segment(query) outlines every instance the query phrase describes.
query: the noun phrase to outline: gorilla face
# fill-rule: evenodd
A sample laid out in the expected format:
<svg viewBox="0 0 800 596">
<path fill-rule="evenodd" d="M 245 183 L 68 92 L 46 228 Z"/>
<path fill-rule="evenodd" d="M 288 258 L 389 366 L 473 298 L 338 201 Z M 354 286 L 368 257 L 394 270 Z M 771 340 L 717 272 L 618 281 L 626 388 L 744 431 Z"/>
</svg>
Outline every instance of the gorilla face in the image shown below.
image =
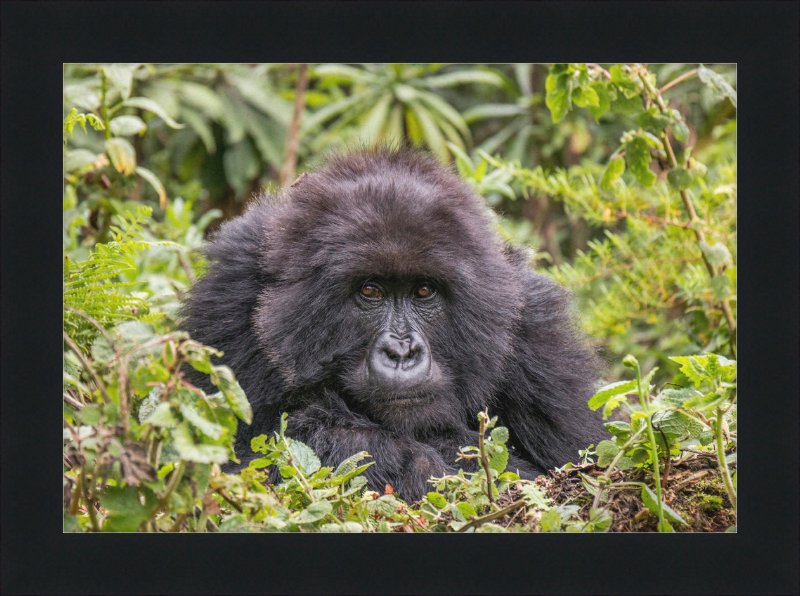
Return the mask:
<svg viewBox="0 0 800 596">
<path fill-rule="evenodd" d="M 271 222 L 262 264 L 276 282 L 262 296 L 254 321 L 262 343 L 290 385 L 300 388 L 331 387 L 348 407 L 395 431 L 412 434 L 462 426 L 483 408 L 502 372 L 504 355 L 509 352 L 513 317 L 523 304 L 518 276 L 504 257 L 501 245 L 488 233 L 481 203 L 465 188 L 450 186 L 449 174 L 437 167 L 441 180 L 418 174 L 363 172 L 345 177 L 314 174 L 304 177 L 292 191 L 292 202 L 275 205 L 277 221 Z"/>
<path fill-rule="evenodd" d="M 243 463 L 227 466 L 229 472 L 251 460 L 250 438 L 276 431 L 282 411 L 289 413 L 288 435 L 308 444 L 328 467 L 361 450 L 376 458 L 366 477 L 375 488 L 390 484 L 409 500 L 426 494 L 428 476 L 456 472 L 455 456 L 460 446 L 476 444 L 476 414 L 487 407 L 509 429 L 513 451 L 508 466 L 525 478 L 578 457 L 576 452 L 604 436 L 599 415 L 586 407 L 596 377 L 597 361 L 572 323 L 567 293 L 550 280 L 530 271 L 525 253 L 500 243 L 479 197 L 453 173 L 428 156 L 409 150 L 373 149 L 335 157 L 276 196 L 265 195 L 254 201 L 243 216 L 225 224 L 206 250 L 210 266 L 187 300 L 183 327 L 196 339 L 224 351 L 222 361 L 233 369 L 253 408 L 253 424 L 239 426 L 236 451 Z M 207 380 L 190 370 L 188 375 L 203 388 L 211 388 Z"/>
</svg>

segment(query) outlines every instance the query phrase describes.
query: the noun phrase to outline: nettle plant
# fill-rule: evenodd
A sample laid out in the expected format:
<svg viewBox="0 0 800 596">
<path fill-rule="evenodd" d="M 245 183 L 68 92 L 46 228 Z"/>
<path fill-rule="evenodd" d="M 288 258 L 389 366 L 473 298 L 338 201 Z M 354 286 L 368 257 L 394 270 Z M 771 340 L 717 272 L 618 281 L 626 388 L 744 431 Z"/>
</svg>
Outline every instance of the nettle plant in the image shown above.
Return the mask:
<svg viewBox="0 0 800 596">
<path fill-rule="evenodd" d="M 602 501 L 604 492 L 637 484 L 641 486 L 641 495 L 645 505 L 659 517 L 658 530 L 667 532 L 674 531 L 671 525 L 675 523 L 687 525 L 680 515 L 663 503 L 660 466 L 660 458 L 670 467 L 673 457 L 683 457 L 689 454 L 688 447 L 707 448 L 715 452 L 726 491 L 735 514 L 737 500 L 736 491 L 736 474 L 731 475 L 728 465 L 736 461 L 736 453 L 727 453 L 727 448 L 737 446 L 736 387 L 736 362 L 715 354 L 670 358 L 681 365 L 681 371 L 695 387 L 667 387 L 654 394 L 651 382 L 657 369 L 653 369 L 643 377 L 637 360 L 629 354 L 623 362 L 636 373 L 636 378 L 607 385 L 592 397 L 588 406 L 595 410 L 602 407 L 605 420 L 620 405 L 628 410 L 631 422 L 612 421 L 605 424 L 605 428 L 614 435 L 614 439 L 602 441 L 596 448 L 597 466 L 607 469 L 604 475 L 596 479 L 584 477 L 584 486 L 593 494 L 595 508 Z M 635 466 L 652 466 L 655 492 L 642 483 L 619 482 L 611 483 L 610 478 L 616 469 L 626 470 Z M 628 406 L 628 396 L 632 392 L 638 397 L 638 407 Z"/>
</svg>

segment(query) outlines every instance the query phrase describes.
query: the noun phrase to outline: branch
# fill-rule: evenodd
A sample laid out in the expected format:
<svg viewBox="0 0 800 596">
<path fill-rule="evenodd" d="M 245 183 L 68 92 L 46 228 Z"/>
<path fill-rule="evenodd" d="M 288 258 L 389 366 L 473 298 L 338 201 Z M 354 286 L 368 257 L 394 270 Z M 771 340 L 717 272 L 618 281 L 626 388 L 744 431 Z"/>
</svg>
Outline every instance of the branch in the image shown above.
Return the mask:
<svg viewBox="0 0 800 596">
<path fill-rule="evenodd" d="M 288 131 L 285 152 L 284 163 L 280 175 L 280 186 L 282 187 L 289 183 L 294 177 L 296 168 L 298 150 L 300 138 L 300 120 L 305 107 L 305 94 L 308 84 L 308 64 L 304 63 L 299 65 L 298 77 L 295 88 L 295 97 L 293 118 Z"/>
</svg>

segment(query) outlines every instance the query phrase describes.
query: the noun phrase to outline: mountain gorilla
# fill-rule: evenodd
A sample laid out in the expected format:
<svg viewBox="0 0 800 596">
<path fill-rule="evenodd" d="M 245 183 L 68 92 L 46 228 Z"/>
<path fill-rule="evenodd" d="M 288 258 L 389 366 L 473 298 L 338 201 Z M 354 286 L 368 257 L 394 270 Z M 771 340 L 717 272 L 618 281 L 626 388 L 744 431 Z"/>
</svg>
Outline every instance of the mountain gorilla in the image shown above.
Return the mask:
<svg viewBox="0 0 800 596">
<path fill-rule="evenodd" d="M 331 157 L 326 165 L 276 194 L 258 197 L 242 217 L 224 224 L 207 249 L 209 268 L 185 304 L 183 327 L 197 340 L 224 351 L 222 362 L 232 367 L 254 410 L 252 425 L 240 422 L 235 450 L 242 463 L 222 467 L 235 472 L 253 458 L 250 438 L 278 430 L 281 412 L 289 412 L 287 434 L 311 446 L 325 466 L 335 466 L 355 452 L 367 451 L 377 462 L 365 472 L 371 488 L 381 490 L 388 483 L 407 501 L 420 499 L 428 489 L 427 478 L 457 472 L 455 458 L 460 446 L 477 444 L 477 413 L 487 407 L 510 431 L 509 469 L 530 480 L 548 469 L 576 459 L 579 450 L 605 435 L 599 417 L 586 407 L 596 380 L 597 361 L 572 322 L 567 292 L 551 280 L 530 271 L 526 252 L 500 244 L 474 191 L 430 156 L 408 149 L 374 148 Z M 195 382 L 211 390 L 210 384 L 194 375 Z M 476 469 L 472 459 L 464 467 Z"/>
</svg>

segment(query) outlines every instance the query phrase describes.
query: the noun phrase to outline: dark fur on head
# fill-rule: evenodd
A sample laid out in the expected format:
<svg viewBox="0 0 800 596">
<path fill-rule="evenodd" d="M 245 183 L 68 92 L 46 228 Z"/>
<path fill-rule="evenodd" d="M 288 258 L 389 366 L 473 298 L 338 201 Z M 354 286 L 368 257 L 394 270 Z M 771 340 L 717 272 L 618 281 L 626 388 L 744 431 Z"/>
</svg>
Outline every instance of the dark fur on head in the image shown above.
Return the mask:
<svg viewBox="0 0 800 596">
<path fill-rule="evenodd" d="M 573 324 L 567 292 L 550 280 L 529 270 L 525 252 L 504 246 L 491 230 L 482 202 L 466 184 L 431 157 L 414 150 L 377 148 L 332 156 L 325 165 L 275 196 L 261 195 L 241 217 L 225 224 L 207 248 L 209 268 L 186 302 L 184 327 L 195 339 L 224 351 L 222 362 L 232 367 L 254 410 L 253 424 L 240 423 L 236 454 L 245 462 L 252 458 L 250 438 L 277 430 L 280 412 L 289 412 L 289 435 L 310 444 L 325 464 L 334 466 L 357 451 L 367 450 L 378 462 L 366 473 L 374 489 L 390 483 L 407 499 L 423 496 L 428 475 L 456 471 L 455 458 L 458 447 L 476 443 L 476 413 L 488 407 L 509 430 L 514 449 L 508 467 L 526 477 L 577 458 L 577 451 L 604 435 L 598 416 L 585 406 L 594 389 L 598 362 Z M 422 353 L 429 349 L 431 371 L 423 384 L 378 385 L 370 377 L 367 364 L 379 328 L 389 316 L 400 317 L 390 325 L 421 338 Z M 410 302 L 403 312 L 386 306 L 379 316 L 358 292 L 373 278 L 390 287 L 406 288 L 423 279 L 435 286 L 435 300 Z M 207 381 L 193 377 L 207 389 Z"/>
</svg>

